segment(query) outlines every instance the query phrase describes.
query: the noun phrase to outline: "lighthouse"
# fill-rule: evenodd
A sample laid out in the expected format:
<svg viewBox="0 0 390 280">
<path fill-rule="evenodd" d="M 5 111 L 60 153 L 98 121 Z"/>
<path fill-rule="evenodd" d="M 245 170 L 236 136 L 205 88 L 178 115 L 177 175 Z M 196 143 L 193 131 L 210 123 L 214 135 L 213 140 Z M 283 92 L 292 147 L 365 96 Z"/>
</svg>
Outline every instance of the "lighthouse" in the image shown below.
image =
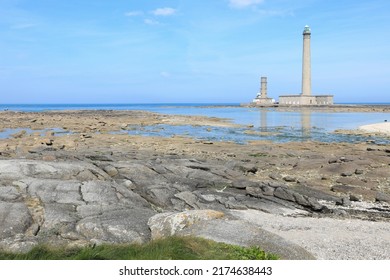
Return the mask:
<svg viewBox="0 0 390 280">
<path fill-rule="evenodd" d="M 253 99 L 252 104 L 259 105 L 273 105 L 274 103 L 274 99 L 270 98 L 268 98 L 267 93 L 267 77 L 261 77 L 260 80 L 260 84 L 261 84 L 260 88 L 260 92 L 257 95 L 255 99 Z"/>
<path fill-rule="evenodd" d="M 307 24 L 304 28 L 303 35 L 303 47 L 302 68 L 302 90 L 301 95 L 304 96 L 311 96 L 311 52 L 310 48 L 311 30 L 310 28 Z"/>
<path fill-rule="evenodd" d="M 268 98 L 267 95 L 267 77 L 261 77 L 261 83 L 260 94 L 261 98 Z"/>
<path fill-rule="evenodd" d="M 311 77 L 311 49 L 310 45 L 311 37 L 311 31 L 310 26 L 306 25 L 303 31 L 303 41 L 302 64 L 302 86 L 301 93 L 296 95 L 279 95 L 279 105 L 283 106 L 325 106 L 333 104 L 333 95 L 328 94 L 324 95 L 312 94 Z"/>
</svg>

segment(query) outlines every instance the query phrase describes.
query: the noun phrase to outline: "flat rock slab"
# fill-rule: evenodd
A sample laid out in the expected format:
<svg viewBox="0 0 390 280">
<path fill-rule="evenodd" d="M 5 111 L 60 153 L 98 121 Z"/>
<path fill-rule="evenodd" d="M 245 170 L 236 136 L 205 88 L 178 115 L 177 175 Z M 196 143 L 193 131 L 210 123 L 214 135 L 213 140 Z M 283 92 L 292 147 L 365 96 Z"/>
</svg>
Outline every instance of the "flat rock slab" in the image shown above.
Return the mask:
<svg viewBox="0 0 390 280">
<path fill-rule="evenodd" d="M 145 209 L 121 209 L 119 210 L 105 212 L 101 215 L 97 216 L 90 216 L 79 221 L 76 226 L 77 232 L 95 243 L 104 243 L 108 242 L 113 243 L 136 243 L 141 244 L 150 240 L 150 232 L 147 223 L 148 219 L 155 213 L 151 210 Z"/>
<path fill-rule="evenodd" d="M 34 160 L 0 160 L 0 180 L 15 180 L 23 178 L 55 179 L 67 180 L 71 179 L 94 180 L 99 179 L 101 180 L 110 179 L 110 176 L 97 167 L 90 163 L 80 161 L 70 162 L 50 162 Z M 89 171 L 89 178 L 86 174 L 86 171 Z M 81 179 L 77 177 L 81 175 Z"/>
<path fill-rule="evenodd" d="M 182 231 L 178 232 L 178 235 L 187 235 L 196 236 L 224 243 L 238 245 L 246 247 L 253 246 L 258 246 L 266 252 L 273 253 L 279 256 L 280 258 L 290 260 L 307 260 L 316 259 L 313 255 L 303 248 L 275 234 L 261 228 L 251 223 L 241 220 L 232 220 L 220 219 L 197 223 L 192 226 L 187 228 Z"/>
<path fill-rule="evenodd" d="M 20 159 L 22 160 L 0 160 L 0 248 L 7 250 L 29 250 L 33 246 L 40 243 L 49 243 L 53 245 L 104 243 L 143 243 L 150 240 L 150 231 L 146 221 L 155 214 L 148 202 L 123 184 L 119 184 L 101 169 L 94 165 L 87 162 L 50 162 Z"/>
</svg>

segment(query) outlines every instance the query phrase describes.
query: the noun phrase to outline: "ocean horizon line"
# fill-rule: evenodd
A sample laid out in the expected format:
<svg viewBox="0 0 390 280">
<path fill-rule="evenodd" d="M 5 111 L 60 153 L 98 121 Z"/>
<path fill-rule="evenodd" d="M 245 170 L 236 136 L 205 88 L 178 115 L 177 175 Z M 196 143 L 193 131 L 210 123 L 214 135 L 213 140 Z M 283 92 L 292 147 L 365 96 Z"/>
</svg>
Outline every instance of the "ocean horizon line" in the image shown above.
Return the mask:
<svg viewBox="0 0 390 280">
<path fill-rule="evenodd" d="M 239 106 L 242 104 L 249 104 L 251 103 L 235 102 L 161 102 L 139 103 L 123 103 L 118 103 L 0 103 L 0 107 L 9 106 L 87 106 L 85 105 L 92 106 L 105 106 L 110 105 L 121 106 L 144 105 L 170 105 L 189 106 L 193 106 L 200 105 L 198 106 L 216 105 Z M 334 105 L 390 105 L 390 102 L 340 102 L 338 103 L 334 103 Z"/>
</svg>

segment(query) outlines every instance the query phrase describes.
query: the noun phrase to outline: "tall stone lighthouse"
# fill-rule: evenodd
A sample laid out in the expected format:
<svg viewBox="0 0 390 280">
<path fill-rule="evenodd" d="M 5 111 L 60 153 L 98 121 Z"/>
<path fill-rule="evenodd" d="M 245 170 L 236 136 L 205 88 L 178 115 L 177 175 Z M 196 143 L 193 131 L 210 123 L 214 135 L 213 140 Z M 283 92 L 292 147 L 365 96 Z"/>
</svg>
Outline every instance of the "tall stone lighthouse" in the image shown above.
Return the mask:
<svg viewBox="0 0 390 280">
<path fill-rule="evenodd" d="M 311 31 L 310 26 L 306 25 L 303 32 L 303 44 L 302 67 L 302 92 L 298 95 L 279 95 L 279 105 L 296 106 L 324 106 L 333 104 L 333 95 L 312 95 L 311 82 L 311 49 L 310 45 L 311 35 Z"/>
<path fill-rule="evenodd" d="M 303 47 L 302 68 L 302 90 L 301 95 L 304 96 L 310 96 L 311 94 L 311 53 L 310 46 L 311 30 L 310 28 L 307 24 L 304 28 L 303 35 Z"/>
</svg>

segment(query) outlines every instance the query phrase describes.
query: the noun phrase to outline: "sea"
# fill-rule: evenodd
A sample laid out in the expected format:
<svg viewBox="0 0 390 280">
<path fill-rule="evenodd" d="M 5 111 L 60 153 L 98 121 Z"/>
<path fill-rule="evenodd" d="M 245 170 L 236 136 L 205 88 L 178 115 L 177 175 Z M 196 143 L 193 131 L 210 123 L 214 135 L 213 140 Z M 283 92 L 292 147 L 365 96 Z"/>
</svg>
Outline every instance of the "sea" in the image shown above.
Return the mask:
<svg viewBox="0 0 390 280">
<path fill-rule="evenodd" d="M 249 141 L 264 140 L 276 142 L 307 141 L 334 142 L 348 142 L 352 143 L 365 142 L 380 144 L 390 144 L 390 137 L 352 135 L 345 133 L 334 133 L 338 130 L 353 130 L 363 125 L 390 121 L 390 113 L 364 112 L 324 112 L 307 109 L 302 109 L 298 111 L 279 111 L 274 108 L 256 108 L 242 107 L 234 103 L 213 103 L 207 104 L 201 103 L 167 103 L 165 104 L 6 104 L 0 105 L 0 111 L 7 111 L 40 112 L 58 110 L 139 110 L 167 114 L 217 117 L 227 119 L 233 123 L 243 125 L 239 128 L 233 128 L 185 125 L 178 126 L 162 125 L 144 126 L 140 129 L 133 127 L 121 132 L 136 135 L 170 137 L 174 135 L 183 136 L 212 141 L 230 141 L 243 144 Z M 9 137 L 16 130 L 6 129 L 0 132 L 0 138 Z M 57 128 L 46 128 L 55 130 L 59 133 L 66 133 Z M 381 105 L 390 105 L 390 104 L 377 104 Z"/>
</svg>

